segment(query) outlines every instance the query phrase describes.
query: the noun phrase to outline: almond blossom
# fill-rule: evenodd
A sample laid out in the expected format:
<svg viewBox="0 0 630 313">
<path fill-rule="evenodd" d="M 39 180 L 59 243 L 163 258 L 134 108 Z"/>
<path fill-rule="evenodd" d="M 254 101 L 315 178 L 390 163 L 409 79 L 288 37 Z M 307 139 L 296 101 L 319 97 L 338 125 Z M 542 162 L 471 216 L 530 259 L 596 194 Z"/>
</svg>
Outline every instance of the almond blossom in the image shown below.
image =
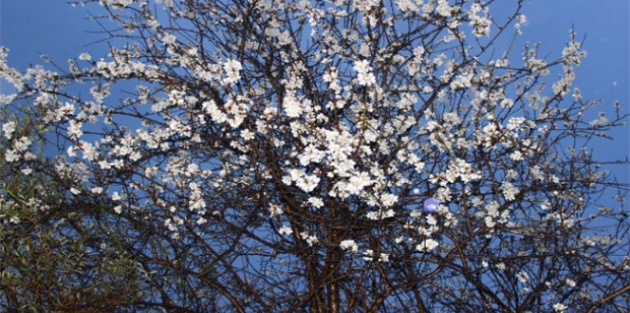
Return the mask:
<svg viewBox="0 0 630 313">
<path fill-rule="evenodd" d="M 612 295 L 628 291 L 622 259 L 629 251 L 623 240 L 629 226 L 622 217 L 625 186 L 614 179 L 590 152 L 590 143 L 628 119 L 620 109 L 611 114 L 594 114 L 586 93 L 573 86 L 586 53 L 572 31 L 565 49 L 543 59 L 538 48 L 521 41 L 525 19 L 520 4 L 505 12 L 493 1 L 434 0 L 238 1 L 77 1 L 85 5 L 100 5 L 115 26 L 105 32 L 113 38 L 103 54 L 80 52 L 67 68 L 37 66 L 22 72 L 7 65 L 7 48 L 0 50 L 0 77 L 16 87 L 16 93 L 0 97 L 3 107 L 24 109 L 25 122 L 9 114 L 0 116 L 4 188 L 0 205 L 0 230 L 30 229 L 32 221 L 46 220 L 45 208 L 54 207 L 57 236 L 76 236 L 113 247 L 111 252 L 97 251 L 98 256 L 129 255 L 137 295 L 129 293 L 130 311 L 143 309 L 232 312 L 344 312 L 349 311 L 398 312 L 420 307 L 422 311 L 464 312 L 484 308 L 499 311 L 567 311 L 570 304 L 582 311 L 597 307 L 628 309 Z M 617 191 L 616 207 L 599 211 L 598 198 Z M 35 215 L 24 220 L 16 208 L 29 208 Z M 56 184 L 35 183 L 43 176 Z M 601 219 L 614 226 L 601 230 Z M 46 189 L 60 199 L 49 200 Z M 610 290 L 604 295 L 591 290 Z"/>
</svg>

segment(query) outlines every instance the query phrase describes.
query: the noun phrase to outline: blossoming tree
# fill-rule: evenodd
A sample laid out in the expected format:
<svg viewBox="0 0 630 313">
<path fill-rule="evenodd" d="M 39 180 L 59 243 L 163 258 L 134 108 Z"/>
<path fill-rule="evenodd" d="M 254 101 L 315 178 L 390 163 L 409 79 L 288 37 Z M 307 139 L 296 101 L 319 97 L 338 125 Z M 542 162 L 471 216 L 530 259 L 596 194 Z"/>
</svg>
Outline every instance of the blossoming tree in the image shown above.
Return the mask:
<svg viewBox="0 0 630 313">
<path fill-rule="evenodd" d="M 4 189 L 6 209 L 25 201 L 41 204 L 41 210 L 83 210 L 81 215 L 67 214 L 56 223 L 72 226 L 71 236 L 99 236 L 92 252 L 120 251 L 138 270 L 136 293 L 125 301 L 125 307 L 154 311 L 193 312 L 563 312 L 623 311 L 629 309 L 628 223 L 623 212 L 626 185 L 617 183 L 589 153 L 589 143 L 626 119 L 618 107 L 611 117 L 593 116 L 590 109 L 598 103 L 585 100 L 573 83 L 576 68 L 586 54 L 572 31 L 558 60 L 540 58 L 538 44 L 518 48 L 509 41 L 517 38 L 526 19 L 520 12 L 523 1 L 514 0 L 511 13 L 493 17 L 493 1 L 437 0 L 369 0 L 299 1 L 101 0 L 95 1 L 119 27 L 103 28 L 112 41 L 108 55 L 101 58 L 84 53 L 69 61 L 67 68 L 34 66 L 22 74 L 6 65 L 7 49 L 2 49 L 0 75 L 15 86 L 17 93 L 1 97 L 5 109 L 24 102 L 36 108 L 28 116 L 46 133 L 37 145 L 14 131 L 17 121 L 3 121 L 2 155 L 14 175 L 29 176 L 44 164 L 59 183 L 60 204 L 34 192 L 26 199 Z M 5 209 L 1 228 L 9 230 L 26 221 Z M 46 160 L 34 156 L 33 150 L 58 151 L 59 156 Z M 613 194 L 620 203 L 602 207 L 599 198 Z M 3 305 L 20 305 L 3 290 Z"/>
</svg>

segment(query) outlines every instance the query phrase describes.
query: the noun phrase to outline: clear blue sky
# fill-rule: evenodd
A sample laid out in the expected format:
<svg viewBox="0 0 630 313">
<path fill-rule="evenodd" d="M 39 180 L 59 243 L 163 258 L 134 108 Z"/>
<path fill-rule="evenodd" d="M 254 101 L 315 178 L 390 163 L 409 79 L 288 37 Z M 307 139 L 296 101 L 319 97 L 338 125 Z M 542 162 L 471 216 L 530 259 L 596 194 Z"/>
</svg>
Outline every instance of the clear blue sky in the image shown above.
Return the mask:
<svg viewBox="0 0 630 313">
<path fill-rule="evenodd" d="M 531 0 L 525 2 L 524 12 L 529 19 L 524 29 L 523 41 L 538 42 L 543 43 L 541 51 L 552 59 L 558 57 L 569 37 L 569 28 L 574 27 L 580 38 L 586 34 L 585 48 L 588 52 L 588 56 L 577 70 L 576 86 L 581 87 L 585 99 L 603 99 L 603 104 L 596 110 L 611 112 L 613 100 L 619 100 L 626 113 L 630 109 L 630 0 Z M 9 47 L 11 51 L 9 57 L 10 65 L 23 69 L 30 64 L 40 63 L 39 54 L 43 53 L 64 67 L 68 58 L 75 57 L 82 52 L 89 52 L 96 58 L 106 55 L 106 43 L 91 44 L 107 37 L 102 34 L 94 34 L 89 31 L 100 31 L 99 25 L 89 20 L 88 10 L 95 14 L 99 13 L 98 8 L 93 5 L 83 8 L 71 8 L 61 0 L 0 0 L 0 44 Z M 613 142 L 600 142 L 593 146 L 599 157 L 607 159 L 619 159 L 630 155 L 630 132 L 628 126 L 611 133 L 617 139 Z M 630 182 L 630 168 L 626 165 L 613 168 L 621 181 Z M 496 1 L 502 5 L 513 0 Z M 499 16 L 501 12 L 491 11 L 492 15 Z M 7 87 L 0 86 L 1 91 Z"/>
</svg>

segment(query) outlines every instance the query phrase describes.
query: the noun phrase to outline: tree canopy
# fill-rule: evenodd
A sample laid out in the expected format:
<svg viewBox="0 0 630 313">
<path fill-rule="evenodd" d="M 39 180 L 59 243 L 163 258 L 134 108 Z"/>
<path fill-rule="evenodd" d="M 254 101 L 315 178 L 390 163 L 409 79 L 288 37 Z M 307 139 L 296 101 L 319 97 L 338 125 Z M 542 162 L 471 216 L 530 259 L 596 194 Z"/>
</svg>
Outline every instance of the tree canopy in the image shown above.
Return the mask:
<svg viewBox="0 0 630 313">
<path fill-rule="evenodd" d="M 590 152 L 592 141 L 605 139 L 607 130 L 621 126 L 628 117 L 618 105 L 595 118 L 592 109 L 599 105 L 573 85 L 575 70 L 586 53 L 573 29 L 557 60 L 540 56 L 538 43 L 517 47 L 514 43 L 526 18 L 521 12 L 523 1 L 513 0 L 513 12 L 492 15 L 495 1 L 433 0 L 338 0 L 334 1 L 236 0 L 99 0 L 74 3 L 104 8 L 103 34 L 110 38 L 109 55 L 97 56 L 82 53 L 62 67 L 52 61 L 21 72 L 7 65 L 8 48 L 0 52 L 0 76 L 15 86 L 16 93 L 2 96 L 0 237 L 0 306 L 20 311 L 215 312 L 625 312 L 630 309 L 629 225 L 625 211 L 628 182 L 618 182 Z"/>
</svg>

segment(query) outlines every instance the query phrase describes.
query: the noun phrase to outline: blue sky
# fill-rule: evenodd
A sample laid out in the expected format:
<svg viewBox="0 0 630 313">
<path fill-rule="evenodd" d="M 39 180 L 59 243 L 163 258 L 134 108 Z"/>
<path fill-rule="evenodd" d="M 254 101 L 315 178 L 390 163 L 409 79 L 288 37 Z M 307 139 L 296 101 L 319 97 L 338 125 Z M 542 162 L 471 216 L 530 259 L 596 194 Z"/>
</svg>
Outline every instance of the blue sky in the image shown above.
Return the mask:
<svg viewBox="0 0 630 313">
<path fill-rule="evenodd" d="M 603 99 L 598 111 L 612 112 L 614 100 L 619 100 L 625 112 L 630 111 L 630 0 L 531 0 L 525 2 L 524 12 L 528 18 L 521 41 L 541 42 L 543 55 L 548 55 L 550 59 L 557 58 L 569 38 L 569 29 L 573 26 L 580 38 L 586 36 L 584 46 L 589 54 L 577 71 L 576 86 L 580 87 L 585 99 Z M 99 26 L 89 19 L 91 13 L 98 14 L 98 8 L 93 5 L 83 8 L 70 8 L 64 1 L 38 0 L 5 1 L 0 2 L 0 44 L 10 48 L 9 64 L 23 70 L 30 64 L 41 63 L 39 54 L 46 54 L 52 60 L 65 67 L 67 58 L 77 57 L 81 52 L 89 52 L 96 58 L 104 56 L 107 50 L 107 43 L 97 41 L 108 38 L 103 34 L 94 33 L 100 30 Z M 616 138 L 614 142 L 600 141 L 592 146 L 597 156 L 606 160 L 620 159 L 630 155 L 630 132 L 628 126 L 610 133 Z M 620 180 L 626 182 L 630 181 L 630 167 L 625 165 L 612 168 Z M 500 16 L 501 12 L 496 10 L 490 12 L 495 16 Z M 516 0 L 500 0 L 501 5 Z M 6 91 L 7 86 L 0 86 L 0 90 Z"/>
</svg>

